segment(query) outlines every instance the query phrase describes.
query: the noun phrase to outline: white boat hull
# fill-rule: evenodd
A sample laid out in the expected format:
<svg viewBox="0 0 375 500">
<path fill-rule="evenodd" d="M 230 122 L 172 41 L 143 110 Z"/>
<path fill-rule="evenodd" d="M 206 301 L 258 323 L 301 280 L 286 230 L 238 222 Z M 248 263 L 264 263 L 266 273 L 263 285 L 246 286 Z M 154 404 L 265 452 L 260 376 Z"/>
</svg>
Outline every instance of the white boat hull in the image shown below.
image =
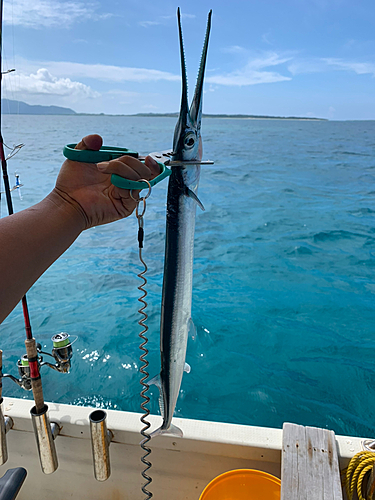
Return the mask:
<svg viewBox="0 0 375 500">
<path fill-rule="evenodd" d="M 94 477 L 89 424 L 88 417 L 93 408 L 52 403 L 48 403 L 50 420 L 59 424 L 62 428 L 60 434 L 56 439 L 56 444 L 59 466 L 56 472 L 47 476 L 41 471 L 30 414 L 33 401 L 4 397 L 3 413 L 13 419 L 14 427 L 7 435 L 9 460 L 1 467 L 0 476 L 8 469 L 21 466 L 27 469 L 28 474 L 18 499 L 63 500 L 74 498 L 96 500 L 129 500 L 145 498 L 140 489 L 143 483 L 140 442 L 140 415 L 135 413 L 106 410 L 108 415 L 107 426 L 115 434 L 110 446 L 111 476 L 106 482 L 97 482 Z M 278 429 L 174 418 L 174 422 L 185 432 L 183 439 L 165 436 L 154 438 L 151 443 L 152 451 L 150 458 L 152 464 L 151 475 L 153 479 L 150 489 L 156 498 L 180 500 L 197 500 L 206 485 L 216 476 L 226 471 L 241 468 L 258 469 L 280 477 L 281 467 L 282 430 Z M 362 448 L 363 438 L 336 436 L 341 467 L 346 466 L 350 458 Z M 160 416 L 149 416 L 154 429 L 160 425 Z"/>
</svg>

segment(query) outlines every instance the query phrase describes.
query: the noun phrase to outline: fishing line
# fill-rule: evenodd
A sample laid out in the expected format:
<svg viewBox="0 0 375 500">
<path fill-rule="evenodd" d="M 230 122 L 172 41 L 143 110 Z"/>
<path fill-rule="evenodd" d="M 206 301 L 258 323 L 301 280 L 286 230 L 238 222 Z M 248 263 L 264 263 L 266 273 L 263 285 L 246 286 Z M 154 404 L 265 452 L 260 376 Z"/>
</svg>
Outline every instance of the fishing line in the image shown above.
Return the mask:
<svg viewBox="0 0 375 500">
<path fill-rule="evenodd" d="M 26 335 L 26 339 L 25 343 L 29 362 L 32 387 L 36 410 L 37 414 L 43 411 L 44 406 L 44 402 L 41 379 L 38 364 L 38 358 L 35 340 L 32 335 L 32 332 L 26 296 L 25 294 L 22 299 L 22 304 Z M 2 71 L 0 71 L 0 156 L 2 172 L 8 211 L 9 216 L 13 215 L 14 212 L 7 168 L 7 161 L 4 150 L 4 143 L 2 135 L 1 106 L 2 82 Z M 2 37 L 3 15 L 3 0 L 0 0 L 0 69 L 2 69 L 2 64 L 3 60 L 2 55 Z"/>
<path fill-rule="evenodd" d="M 1 70 L 3 75 L 9 73 L 14 73 L 8 78 L 2 80 L 2 94 L 7 100 L 7 108 L 8 114 L 15 114 L 16 116 L 14 123 L 13 131 L 18 138 L 20 134 L 20 114 L 19 110 L 20 102 L 16 97 L 20 90 L 20 75 L 16 70 L 17 66 L 16 62 L 15 35 L 14 10 L 14 1 L 12 0 L 11 5 L 11 22 L 7 24 L 11 24 L 11 34 L 12 40 L 11 49 L 11 53 L 8 58 L 3 46 L 2 49 L 2 65 Z M 14 144 L 12 147 L 8 147 L 4 142 L 4 146 L 11 150 L 12 150 L 7 157 L 7 160 L 15 155 L 23 145 L 18 145 Z M 17 108 L 16 112 L 11 113 L 9 100 L 13 100 Z M 3 70 L 3 66 L 7 67 L 7 70 Z M 11 60 L 11 63 L 7 62 Z"/>
<path fill-rule="evenodd" d="M 146 335 L 148 328 L 146 323 L 148 316 L 145 311 L 148 305 L 145 300 L 147 293 L 145 286 L 148 284 L 145 275 L 148 269 L 142 255 L 144 236 L 144 224 L 143 219 L 146 209 L 146 199 L 151 195 L 151 185 L 147 180 L 141 179 L 140 181 L 146 182 L 149 189 L 147 194 L 143 197 L 135 199 L 132 194 L 132 189 L 129 196 L 136 202 L 136 215 L 138 222 L 138 230 L 139 258 L 144 268 L 137 276 L 144 281 L 139 287 L 138 285 L 138 289 L 143 295 L 137 299 L 142 305 L 137 312 L 143 316 L 137 323 L 144 329 L 138 334 L 142 342 L 139 347 L 142 352 L 139 359 L 141 363 L 139 371 L 143 375 L 140 381 L 142 388 L 140 395 L 143 400 L 140 405 L 143 412 L 144 412 L 140 419 L 144 426 L 140 432 L 143 438 L 140 444 L 140 446 L 145 453 L 141 458 L 141 462 L 146 466 L 141 474 L 145 482 L 141 489 L 146 496 L 145 500 L 152 498 L 153 495 L 147 488 L 153 480 L 148 474 L 148 472 L 152 466 L 151 462 L 147 458 L 151 453 L 151 448 L 147 445 L 151 439 L 148 429 L 152 426 L 147 419 L 150 414 L 150 411 L 147 406 L 150 401 L 148 394 L 149 386 L 146 380 L 150 377 L 147 368 L 149 364 L 146 358 L 149 352 L 147 348 L 148 339 Z M 139 206 L 142 205 L 141 212 Z"/>
</svg>

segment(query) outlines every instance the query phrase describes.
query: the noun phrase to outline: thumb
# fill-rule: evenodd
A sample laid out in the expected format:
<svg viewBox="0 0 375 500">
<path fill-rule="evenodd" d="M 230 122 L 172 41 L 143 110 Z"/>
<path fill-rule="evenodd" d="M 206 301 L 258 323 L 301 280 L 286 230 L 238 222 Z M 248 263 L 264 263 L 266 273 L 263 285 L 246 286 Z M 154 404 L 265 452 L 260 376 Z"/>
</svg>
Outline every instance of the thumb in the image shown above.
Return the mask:
<svg viewBox="0 0 375 500">
<path fill-rule="evenodd" d="M 91 150 L 98 151 L 102 147 L 103 141 L 102 137 L 100 135 L 96 134 L 93 134 L 86 136 L 76 145 L 75 149 L 84 150 Z"/>
</svg>

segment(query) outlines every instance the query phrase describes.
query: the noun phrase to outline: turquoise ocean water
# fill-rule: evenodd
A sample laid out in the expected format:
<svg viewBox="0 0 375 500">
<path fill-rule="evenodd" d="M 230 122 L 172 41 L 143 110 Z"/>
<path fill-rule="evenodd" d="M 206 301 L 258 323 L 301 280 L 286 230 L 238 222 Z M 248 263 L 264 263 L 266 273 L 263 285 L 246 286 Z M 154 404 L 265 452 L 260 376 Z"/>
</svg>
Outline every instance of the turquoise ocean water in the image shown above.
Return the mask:
<svg viewBox="0 0 375 500">
<path fill-rule="evenodd" d="M 375 356 L 375 122 L 333 122 L 205 119 L 203 125 L 205 158 L 215 159 L 215 165 L 202 167 L 199 195 L 207 211 L 197 210 L 192 316 L 198 333 L 189 339 L 187 359 L 193 370 L 183 380 L 175 415 L 191 418 L 278 427 L 285 421 L 331 428 L 340 434 L 374 436 Z M 46 400 L 139 412 L 140 401 L 138 299 L 139 271 L 135 215 L 128 219 L 86 231 L 32 288 L 28 295 L 34 336 L 49 350 L 51 334 L 66 331 L 79 337 L 74 346 L 73 368 L 68 376 L 43 368 L 43 382 Z M 176 119 L 104 116 L 3 116 L 3 133 L 6 144 L 24 142 L 26 146 L 8 165 L 12 177 L 18 171 L 23 184 L 21 201 L 16 191 L 13 197 L 16 212 L 37 202 L 51 190 L 62 161 L 62 146 L 92 132 L 101 133 L 107 145 L 130 147 L 145 153 L 170 147 Z M 150 375 L 159 372 L 159 325 L 164 246 L 166 189 L 167 181 L 153 189 L 145 217 L 145 256 L 148 266 Z M 0 343 L 4 353 L 4 370 L 16 374 L 16 361 L 24 352 L 24 329 L 20 305 L 0 327 Z M 5 379 L 4 395 L 32 397 Z M 157 388 L 151 388 L 151 411 L 158 413 Z M 4 196 L 1 205 L 2 217 L 6 212 Z M 13 266 L 17 280 L 17 261 Z"/>
</svg>

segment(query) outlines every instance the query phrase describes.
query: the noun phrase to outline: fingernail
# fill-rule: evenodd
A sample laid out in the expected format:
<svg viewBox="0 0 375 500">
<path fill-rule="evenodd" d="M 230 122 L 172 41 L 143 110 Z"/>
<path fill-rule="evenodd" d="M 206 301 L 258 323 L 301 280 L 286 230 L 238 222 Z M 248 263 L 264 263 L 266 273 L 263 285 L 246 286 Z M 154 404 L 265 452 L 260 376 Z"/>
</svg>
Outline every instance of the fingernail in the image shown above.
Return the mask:
<svg viewBox="0 0 375 500">
<path fill-rule="evenodd" d="M 159 166 L 158 165 L 157 161 L 153 158 L 154 157 L 148 156 L 148 160 L 152 166 L 157 167 L 155 166 Z"/>
<path fill-rule="evenodd" d="M 97 166 L 98 170 L 102 171 L 106 170 L 109 164 L 109 162 L 99 162 L 101 163 L 97 163 Z"/>
<path fill-rule="evenodd" d="M 82 150 L 83 150 L 87 149 L 85 144 L 83 140 L 83 138 L 75 147 L 75 149 Z"/>
</svg>

